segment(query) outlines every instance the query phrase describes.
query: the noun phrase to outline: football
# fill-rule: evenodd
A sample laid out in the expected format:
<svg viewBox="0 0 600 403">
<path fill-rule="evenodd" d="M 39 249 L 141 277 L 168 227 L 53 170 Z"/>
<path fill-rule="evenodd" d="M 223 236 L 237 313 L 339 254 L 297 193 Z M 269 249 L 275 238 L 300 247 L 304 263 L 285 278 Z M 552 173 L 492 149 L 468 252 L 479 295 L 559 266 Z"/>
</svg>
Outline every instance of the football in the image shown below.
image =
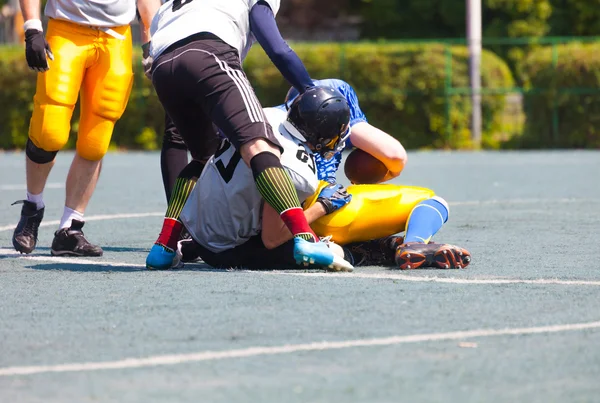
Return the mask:
<svg viewBox="0 0 600 403">
<path fill-rule="evenodd" d="M 348 156 L 345 161 L 344 170 L 346 177 L 354 184 L 374 184 L 380 182 L 385 177 L 388 172 L 387 167 L 380 161 L 368 153 L 360 149 L 354 149 Z"/>
</svg>

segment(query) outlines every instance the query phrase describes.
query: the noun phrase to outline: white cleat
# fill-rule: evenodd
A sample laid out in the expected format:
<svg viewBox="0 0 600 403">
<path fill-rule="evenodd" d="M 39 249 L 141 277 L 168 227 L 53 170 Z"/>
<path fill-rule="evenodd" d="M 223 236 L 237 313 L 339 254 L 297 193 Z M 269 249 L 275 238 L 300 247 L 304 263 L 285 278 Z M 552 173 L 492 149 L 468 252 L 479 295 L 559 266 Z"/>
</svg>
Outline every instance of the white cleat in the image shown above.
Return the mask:
<svg viewBox="0 0 600 403">
<path fill-rule="evenodd" d="M 337 255 L 334 255 L 334 259 L 333 263 L 329 266 L 329 269 L 333 271 L 346 272 L 352 272 L 353 270 L 353 266 L 346 260 L 342 257 Z"/>
</svg>

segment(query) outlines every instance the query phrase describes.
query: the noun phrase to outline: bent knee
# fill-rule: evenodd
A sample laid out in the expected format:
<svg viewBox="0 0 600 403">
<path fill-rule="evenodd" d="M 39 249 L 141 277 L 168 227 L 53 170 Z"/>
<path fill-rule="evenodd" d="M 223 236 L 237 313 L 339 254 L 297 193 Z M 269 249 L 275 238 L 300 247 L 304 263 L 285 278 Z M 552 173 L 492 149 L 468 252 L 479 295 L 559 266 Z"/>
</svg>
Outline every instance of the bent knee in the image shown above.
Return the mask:
<svg viewBox="0 0 600 403">
<path fill-rule="evenodd" d="M 37 147 L 46 151 L 57 151 L 62 149 L 66 144 L 69 138 L 70 128 L 70 122 L 73 110 L 73 106 L 54 104 L 36 104 L 33 113 L 30 124 L 29 133 L 29 137 Z"/>
<path fill-rule="evenodd" d="M 79 156 L 87 160 L 92 161 L 99 161 L 104 157 L 108 150 L 108 143 L 102 142 L 84 141 L 78 141 L 77 146 L 77 152 Z"/>
</svg>

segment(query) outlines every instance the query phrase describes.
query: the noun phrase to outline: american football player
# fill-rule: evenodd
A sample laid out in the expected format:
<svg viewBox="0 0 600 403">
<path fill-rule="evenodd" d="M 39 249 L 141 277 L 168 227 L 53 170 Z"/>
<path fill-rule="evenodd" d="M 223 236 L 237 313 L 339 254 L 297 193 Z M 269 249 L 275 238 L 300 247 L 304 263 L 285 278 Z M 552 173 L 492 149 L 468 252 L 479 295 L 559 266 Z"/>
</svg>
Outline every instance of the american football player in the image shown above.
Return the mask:
<svg viewBox="0 0 600 403">
<path fill-rule="evenodd" d="M 192 242 L 198 253 L 207 263 L 215 267 L 235 267 L 239 266 L 254 267 L 295 267 L 299 262 L 310 266 L 315 263 L 304 255 L 298 256 L 298 237 L 294 238 L 284 224 L 275 208 L 264 201 L 258 185 L 253 183 L 251 169 L 242 162 L 242 155 L 225 139 L 215 155 L 210 159 L 182 211 L 181 220 L 193 238 Z M 348 133 L 349 109 L 344 97 L 333 88 L 311 87 L 291 104 L 289 113 L 275 108 L 265 108 L 264 113 L 274 130 L 274 135 L 283 149 L 281 161 L 291 178 L 299 199 L 303 200 L 315 193 L 318 183 L 314 155 L 319 154 L 325 158 L 343 144 Z M 284 227 L 289 235 L 288 242 L 276 245 L 270 241 L 268 232 L 262 231 L 265 225 L 270 229 Z M 351 270 L 352 266 L 339 253 L 326 265 L 319 265 L 335 270 Z"/>
<path fill-rule="evenodd" d="M 84 212 L 98 180 L 103 157 L 107 151 L 115 123 L 122 115 L 127 104 L 133 81 L 132 62 L 132 45 L 130 24 L 136 15 L 136 0 L 47 0 L 45 14 L 49 19 L 45 36 L 40 16 L 40 0 L 20 0 L 24 21 L 26 50 L 25 55 L 29 68 L 38 72 L 34 106 L 29 128 L 29 137 L 26 147 L 27 199 L 15 203 L 23 203 L 20 220 L 12 237 L 14 248 L 21 253 L 30 253 L 36 248 L 38 229 L 45 210 L 43 191 L 57 153 L 68 141 L 73 110 L 80 94 L 81 111 L 75 155 L 66 180 L 66 199 L 63 215 L 51 246 L 51 255 L 72 256 L 100 256 L 103 252 L 101 247 L 92 244 L 83 236 Z M 142 23 L 142 41 L 148 42 L 150 21 L 160 5 L 160 0 L 137 0 L 137 7 Z"/>
<path fill-rule="evenodd" d="M 334 256 L 326 245 L 320 242 L 306 221 L 292 182 L 280 162 L 281 147 L 264 115 L 262 108 L 242 68 L 242 61 L 254 42 L 258 41 L 286 79 L 301 92 L 314 86 L 303 64 L 282 38 L 275 21 L 275 16 L 279 8 L 279 0 L 233 0 L 225 2 L 220 0 L 171 0 L 162 6 L 153 20 L 151 30 L 152 80 L 160 101 L 195 158 L 180 174 L 174 188 L 160 234 L 146 259 L 146 267 L 157 269 L 170 267 L 182 227 L 179 217 L 181 209 L 205 163 L 215 151 L 219 142 L 212 124 L 217 126 L 239 152 L 243 161 L 252 169 L 253 181 L 267 203 L 274 207 L 294 236 L 303 240 L 296 242 L 296 256 L 303 255 L 318 264 L 328 265 Z"/>
<path fill-rule="evenodd" d="M 456 268 L 466 267 L 470 262 L 470 253 L 459 246 L 429 242 L 448 219 L 449 207 L 445 200 L 435 194 L 432 190 L 418 187 L 384 184 L 380 185 L 355 185 L 348 187 L 347 192 L 352 195 L 352 200 L 347 207 L 326 215 L 321 213 L 321 218 L 311 221 L 311 226 L 319 236 L 329 236 L 338 244 L 347 245 L 354 255 L 354 264 L 372 265 L 376 264 L 395 265 L 402 269 L 414 269 L 419 267 Z M 369 124 L 361 109 L 355 90 L 347 82 L 337 79 L 314 80 L 316 85 L 333 87 L 343 93 L 351 110 L 351 133 L 345 145 L 345 149 L 358 148 L 364 150 L 382 162 L 388 169 L 388 173 L 382 178 L 381 183 L 400 175 L 407 160 L 406 152 L 400 142 L 381 130 Z M 344 188 L 336 184 L 336 175 L 342 159 L 341 150 L 327 161 L 315 155 L 320 183 L 319 189 Z M 310 217 L 315 217 L 323 207 L 317 203 L 319 191 L 304 203 Z M 284 110 L 299 93 L 292 87 L 288 92 L 285 103 L 277 108 Z M 392 236 L 404 231 L 405 237 Z"/>
</svg>

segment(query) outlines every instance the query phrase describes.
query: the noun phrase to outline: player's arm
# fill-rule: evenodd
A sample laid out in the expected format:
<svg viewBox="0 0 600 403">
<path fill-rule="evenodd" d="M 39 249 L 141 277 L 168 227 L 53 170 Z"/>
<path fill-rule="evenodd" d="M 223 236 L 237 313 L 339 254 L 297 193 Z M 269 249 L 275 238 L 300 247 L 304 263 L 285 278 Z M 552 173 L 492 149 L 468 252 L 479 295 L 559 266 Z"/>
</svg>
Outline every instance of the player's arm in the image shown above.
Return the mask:
<svg viewBox="0 0 600 403">
<path fill-rule="evenodd" d="M 261 237 L 264 244 L 267 249 L 273 249 L 290 240 L 293 236 L 281 219 L 279 214 L 268 204 L 264 202 L 262 221 L 262 230 Z M 309 224 L 326 215 L 326 211 L 322 203 L 316 203 L 303 212 Z"/>
<path fill-rule="evenodd" d="M 150 31 L 150 27 L 153 19 L 161 5 L 161 0 L 137 0 L 137 13 L 140 24 L 140 29 L 142 48 L 142 65 L 146 76 L 151 80 L 151 69 L 153 60 L 149 53 L 151 36 Z"/>
<path fill-rule="evenodd" d="M 365 115 L 360 107 L 357 94 L 352 86 L 344 82 L 340 87 L 340 91 L 344 94 L 350 108 L 350 121 L 351 129 L 350 142 L 352 146 L 359 148 L 375 157 L 379 160 L 388 168 L 388 172 L 381 182 L 384 182 L 398 176 L 403 169 L 407 161 L 407 154 L 400 142 L 385 132 L 369 124 Z"/>
<path fill-rule="evenodd" d="M 250 10 L 250 28 L 256 39 L 270 59 L 282 74 L 286 80 L 296 88 L 300 93 L 304 92 L 306 88 L 313 87 L 314 85 L 304 65 L 298 56 L 289 46 L 283 38 L 276 23 L 274 14 L 267 2 L 261 0 Z"/>
<path fill-rule="evenodd" d="M 353 146 L 359 148 L 375 157 L 383 163 L 388 169 L 388 173 L 381 182 L 384 182 L 398 176 L 401 172 L 407 162 L 407 155 L 406 151 L 400 142 L 385 132 L 373 126 L 366 122 L 360 122 L 352 126 L 352 131 L 350 136 L 350 140 Z"/>
<path fill-rule="evenodd" d="M 316 196 L 316 202 L 303 212 L 309 224 L 326 215 L 331 214 L 348 204 L 352 198 L 343 185 L 339 184 L 332 184 L 321 181 L 322 185 L 313 193 L 314 189 L 311 189 L 312 197 Z M 279 215 L 269 206 L 265 205 L 263 211 L 262 232 L 261 236 L 264 244 L 268 249 L 274 248 L 291 239 L 292 235 L 284 224 Z"/>
<path fill-rule="evenodd" d="M 19 2 L 24 21 L 35 20 L 41 20 L 40 16 L 41 14 L 41 4 L 40 0 L 20 0 Z"/>
<path fill-rule="evenodd" d="M 24 28 L 26 47 L 25 51 L 27 63 L 30 69 L 40 72 L 46 72 L 49 68 L 48 59 L 53 60 L 54 58 L 50 47 L 45 38 L 43 31 L 43 27 L 40 16 L 41 10 L 40 0 L 20 0 L 20 6 L 24 21 Z"/>
<path fill-rule="evenodd" d="M 156 14 L 161 5 L 161 0 L 137 0 L 137 8 L 141 25 L 141 42 L 144 44 L 149 42 L 151 38 L 150 31 L 150 26 L 153 18 Z"/>
</svg>

